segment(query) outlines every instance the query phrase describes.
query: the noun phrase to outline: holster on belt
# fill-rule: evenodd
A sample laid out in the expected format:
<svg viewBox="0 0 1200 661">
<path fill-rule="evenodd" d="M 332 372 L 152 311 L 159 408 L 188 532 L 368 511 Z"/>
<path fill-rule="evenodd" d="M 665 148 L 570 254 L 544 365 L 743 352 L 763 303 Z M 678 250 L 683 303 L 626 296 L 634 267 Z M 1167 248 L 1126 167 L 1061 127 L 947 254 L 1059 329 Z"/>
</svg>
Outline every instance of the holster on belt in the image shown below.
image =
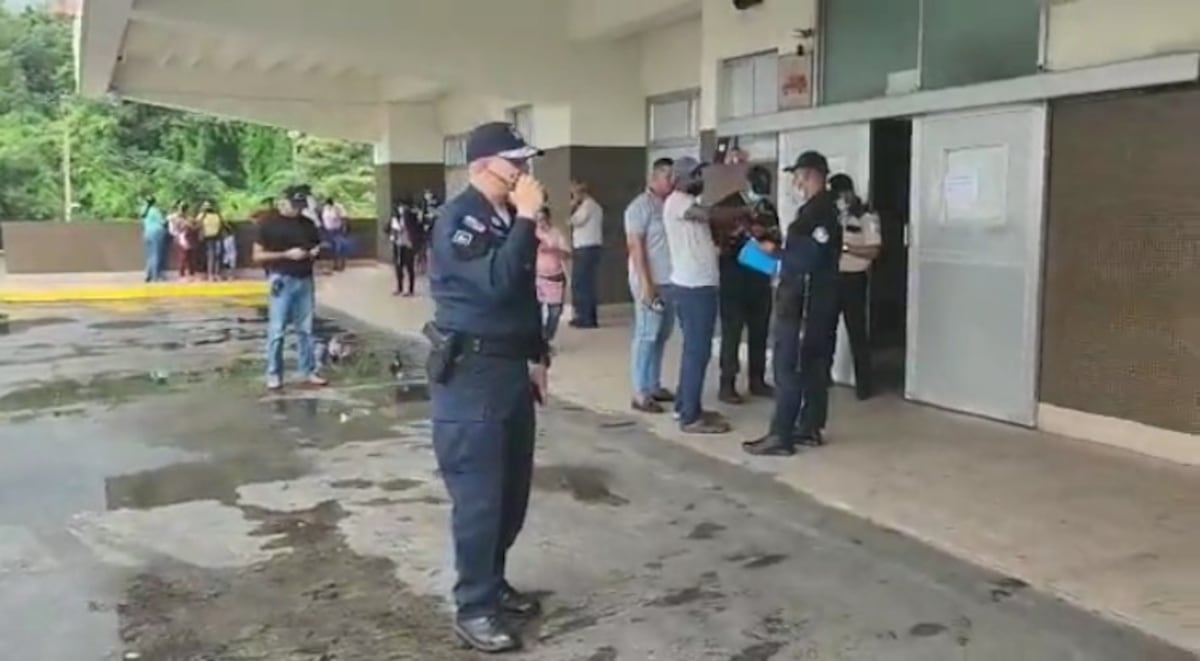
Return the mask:
<svg viewBox="0 0 1200 661">
<path fill-rule="evenodd" d="M 430 349 L 426 364 L 427 377 L 431 383 L 444 384 L 450 380 L 454 365 L 458 358 L 461 351 L 461 343 L 456 333 L 443 331 L 432 322 L 427 322 L 422 329 L 422 334 L 430 343 Z"/>
</svg>

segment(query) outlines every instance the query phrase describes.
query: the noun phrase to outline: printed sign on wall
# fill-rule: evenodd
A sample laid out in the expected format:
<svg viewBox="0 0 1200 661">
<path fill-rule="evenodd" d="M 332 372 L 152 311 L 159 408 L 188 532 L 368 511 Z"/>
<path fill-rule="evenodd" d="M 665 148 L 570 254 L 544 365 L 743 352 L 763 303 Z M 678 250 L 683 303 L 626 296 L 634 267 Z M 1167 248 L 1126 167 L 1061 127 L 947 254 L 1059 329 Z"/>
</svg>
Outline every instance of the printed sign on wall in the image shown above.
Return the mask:
<svg viewBox="0 0 1200 661">
<path fill-rule="evenodd" d="M 780 56 L 778 65 L 779 79 L 779 110 L 785 110 L 811 107 L 812 103 L 812 58 L 809 54 L 799 55 L 793 53 Z"/>
</svg>

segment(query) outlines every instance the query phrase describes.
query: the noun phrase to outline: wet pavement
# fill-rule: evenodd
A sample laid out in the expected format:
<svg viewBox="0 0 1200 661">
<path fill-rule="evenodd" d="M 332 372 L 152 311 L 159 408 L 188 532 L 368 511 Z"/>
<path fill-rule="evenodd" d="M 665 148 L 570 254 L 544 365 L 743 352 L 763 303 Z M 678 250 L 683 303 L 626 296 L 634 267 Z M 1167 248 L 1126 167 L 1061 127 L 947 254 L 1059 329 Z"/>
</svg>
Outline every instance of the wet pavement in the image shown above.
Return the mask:
<svg viewBox="0 0 1200 661">
<path fill-rule="evenodd" d="M 331 370 L 337 387 L 265 398 L 261 389 L 262 313 L 251 307 L 206 305 L 129 311 L 88 308 L 15 310 L 0 322 L 0 614 L 0 658 L 48 661 L 128 659 L 175 660 L 449 661 L 477 658 L 457 648 L 447 634 L 446 596 L 451 579 L 445 527 L 449 505 L 435 471 L 422 386 L 395 386 L 392 364 L 418 365 L 420 349 L 408 341 L 360 331 L 354 356 Z M 531 519 L 510 560 L 513 583 L 545 594 L 547 615 L 528 626 L 525 658 L 542 661 L 859 659 L 866 660 L 1167 660 L 1196 658 L 1039 594 L 1019 581 L 972 567 L 894 533 L 824 507 L 764 477 L 661 441 L 630 421 L 555 402 L 542 413 Z M 327 338 L 343 329 L 328 322 L 320 329 Z"/>
</svg>

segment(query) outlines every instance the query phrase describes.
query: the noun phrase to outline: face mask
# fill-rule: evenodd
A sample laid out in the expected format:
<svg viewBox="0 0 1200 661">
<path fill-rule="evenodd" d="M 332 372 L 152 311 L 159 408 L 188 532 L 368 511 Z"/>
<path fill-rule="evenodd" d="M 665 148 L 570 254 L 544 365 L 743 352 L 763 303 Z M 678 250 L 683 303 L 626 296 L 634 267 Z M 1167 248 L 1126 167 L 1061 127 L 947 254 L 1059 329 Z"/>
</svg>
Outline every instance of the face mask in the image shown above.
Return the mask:
<svg viewBox="0 0 1200 661">
<path fill-rule="evenodd" d="M 686 188 L 686 193 L 693 196 L 699 196 L 703 193 L 704 187 L 703 182 L 694 182 L 689 184 Z"/>
<path fill-rule="evenodd" d="M 844 199 L 838 199 L 836 203 L 838 211 L 843 214 L 847 213 L 849 209 L 849 203 Z"/>
<path fill-rule="evenodd" d="M 765 196 L 752 189 L 746 192 L 746 196 L 749 201 L 757 203 L 762 200 Z"/>
<path fill-rule="evenodd" d="M 803 206 L 807 201 L 807 193 L 801 189 L 793 187 L 788 191 L 788 196 L 795 206 Z"/>
</svg>

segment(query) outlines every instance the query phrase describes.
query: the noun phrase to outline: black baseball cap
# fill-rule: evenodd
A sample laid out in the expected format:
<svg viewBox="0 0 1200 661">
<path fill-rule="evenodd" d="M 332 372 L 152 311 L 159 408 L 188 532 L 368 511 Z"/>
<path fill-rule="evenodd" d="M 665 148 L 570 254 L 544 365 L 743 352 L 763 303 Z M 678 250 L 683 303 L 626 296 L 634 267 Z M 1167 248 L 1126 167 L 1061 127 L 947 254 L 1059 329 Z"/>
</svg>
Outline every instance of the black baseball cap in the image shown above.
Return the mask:
<svg viewBox="0 0 1200 661">
<path fill-rule="evenodd" d="M 512 124 L 507 122 L 489 122 L 476 127 L 468 135 L 466 147 L 466 159 L 469 163 L 482 158 L 499 157 L 516 161 L 521 161 L 543 155 L 542 151 L 528 144 L 526 140 Z"/>
<path fill-rule="evenodd" d="M 816 151 L 809 150 L 800 154 L 793 165 L 784 169 L 784 171 L 789 173 L 807 169 L 817 171 L 824 175 L 829 174 L 829 168 L 827 160 L 823 155 Z"/>
</svg>

